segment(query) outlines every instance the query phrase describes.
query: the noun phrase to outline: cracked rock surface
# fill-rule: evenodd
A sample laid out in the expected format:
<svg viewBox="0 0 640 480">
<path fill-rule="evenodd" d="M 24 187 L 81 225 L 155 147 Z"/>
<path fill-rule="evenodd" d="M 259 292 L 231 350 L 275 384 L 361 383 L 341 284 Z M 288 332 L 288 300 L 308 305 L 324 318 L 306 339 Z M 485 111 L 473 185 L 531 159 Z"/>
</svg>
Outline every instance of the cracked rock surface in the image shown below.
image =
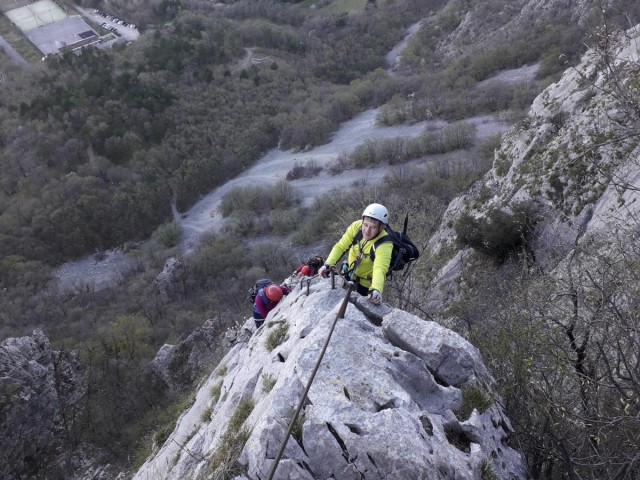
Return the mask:
<svg viewBox="0 0 640 480">
<path fill-rule="evenodd" d="M 355 294 L 346 309 L 345 318 L 338 319 L 298 419 L 274 474 L 276 479 L 335 479 L 441 478 L 476 479 L 488 464 L 499 479 L 526 479 L 522 456 L 507 444 L 512 429 L 499 404 L 497 394 L 493 389 L 494 382 L 475 347 L 450 330 L 397 309 L 363 305 Z M 264 325 L 250 337 L 236 344 L 202 385 L 191 408 L 182 415 L 172 435 L 136 473 L 135 479 L 210 478 L 216 469 L 233 468 L 237 478 L 267 478 L 293 414 L 318 361 L 346 292 L 340 288 L 332 290 L 328 281 L 315 278 L 309 290 L 298 287 L 271 312 Z M 461 408 L 468 389 L 482 391 L 488 402 L 475 408 Z M 234 444 L 238 449 L 235 462 L 230 452 Z"/>
</svg>

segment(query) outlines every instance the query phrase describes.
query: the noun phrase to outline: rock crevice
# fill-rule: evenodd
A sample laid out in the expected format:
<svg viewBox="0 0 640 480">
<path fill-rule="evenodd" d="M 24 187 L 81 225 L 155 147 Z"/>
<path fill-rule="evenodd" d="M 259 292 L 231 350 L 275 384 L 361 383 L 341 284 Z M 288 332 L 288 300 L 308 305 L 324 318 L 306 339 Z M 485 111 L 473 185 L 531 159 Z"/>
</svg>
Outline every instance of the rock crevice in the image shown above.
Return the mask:
<svg viewBox="0 0 640 480">
<path fill-rule="evenodd" d="M 465 388 L 479 384 L 496 399 L 498 394 L 491 390 L 494 383 L 477 350 L 461 337 L 437 324 L 387 306 L 379 307 L 367 306 L 357 299 L 346 307 L 344 318 L 338 320 L 302 410 L 275 473 L 277 479 L 338 478 L 342 479 L 441 478 L 445 471 L 450 478 L 469 479 L 480 478 L 480 470 L 488 461 L 498 478 L 525 479 L 526 475 L 522 456 L 502 441 L 510 432 L 508 421 L 496 420 L 505 417 L 498 401 L 474 411 L 464 422 L 457 418 Z M 264 325 L 249 338 L 235 346 L 221 362 L 226 368 L 216 370 L 198 392 L 195 403 L 183 416 L 167 442 L 134 476 L 138 480 L 192 478 L 207 478 L 214 473 L 208 459 L 226 447 L 224 434 L 240 398 L 251 400 L 253 406 L 242 425 L 249 433 L 237 461 L 247 473 L 247 478 L 264 478 L 272 463 L 344 298 L 344 290 L 330 288 L 329 282 L 317 278 L 308 289 L 297 287 L 269 315 Z M 272 333 L 283 323 L 288 325 L 287 336 L 274 347 Z M 221 381 L 226 394 L 214 402 L 206 392 Z M 174 446 L 182 443 L 194 454 L 188 458 Z M 200 412 L 208 408 L 212 411 L 211 420 L 203 423 Z M 261 388 L 265 377 L 275 380 L 272 389 Z M 361 310 L 374 311 L 379 324 L 371 323 L 371 314 Z M 281 361 L 273 360 L 282 353 Z"/>
</svg>

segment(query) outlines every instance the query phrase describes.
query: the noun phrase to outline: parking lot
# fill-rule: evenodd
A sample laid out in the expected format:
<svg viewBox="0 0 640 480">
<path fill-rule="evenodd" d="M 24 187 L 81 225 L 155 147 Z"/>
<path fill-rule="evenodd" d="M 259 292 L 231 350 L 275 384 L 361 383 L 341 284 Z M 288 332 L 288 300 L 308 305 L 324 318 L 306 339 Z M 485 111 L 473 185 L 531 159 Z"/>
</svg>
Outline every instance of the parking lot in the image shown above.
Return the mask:
<svg viewBox="0 0 640 480">
<path fill-rule="evenodd" d="M 79 6 L 75 7 L 84 14 L 88 18 L 102 27 L 119 35 L 127 41 L 136 40 L 139 36 L 139 32 L 136 25 L 125 20 L 113 16 L 99 10 L 85 8 Z"/>
</svg>

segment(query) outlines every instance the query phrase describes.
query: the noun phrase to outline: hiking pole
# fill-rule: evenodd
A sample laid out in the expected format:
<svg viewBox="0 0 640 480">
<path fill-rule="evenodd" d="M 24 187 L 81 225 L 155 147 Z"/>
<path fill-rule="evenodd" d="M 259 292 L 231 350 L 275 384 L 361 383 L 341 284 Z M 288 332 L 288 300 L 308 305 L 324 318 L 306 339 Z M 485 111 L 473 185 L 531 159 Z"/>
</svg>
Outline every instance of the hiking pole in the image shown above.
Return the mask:
<svg viewBox="0 0 640 480">
<path fill-rule="evenodd" d="M 338 319 L 344 317 L 351 293 L 354 287 L 353 282 L 348 282 L 348 289 L 338 312 L 330 328 L 330 330 L 319 357 L 308 381 L 299 403 L 291 419 L 279 450 L 273 462 L 269 473 L 267 479 L 272 480 L 287 443 L 298 417 L 319 367 L 327 348 Z"/>
</svg>

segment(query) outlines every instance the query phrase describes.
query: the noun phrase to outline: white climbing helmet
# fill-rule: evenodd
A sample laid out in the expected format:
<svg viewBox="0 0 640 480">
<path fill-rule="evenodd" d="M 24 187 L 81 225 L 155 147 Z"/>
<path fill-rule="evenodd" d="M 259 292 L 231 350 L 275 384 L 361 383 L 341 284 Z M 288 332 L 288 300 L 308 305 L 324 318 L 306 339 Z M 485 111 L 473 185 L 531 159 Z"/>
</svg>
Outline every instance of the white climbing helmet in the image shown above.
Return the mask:
<svg viewBox="0 0 640 480">
<path fill-rule="evenodd" d="M 366 207 L 362 215 L 364 217 L 370 217 L 380 221 L 384 224 L 388 224 L 388 212 L 386 208 L 381 204 L 373 203 Z"/>
</svg>

